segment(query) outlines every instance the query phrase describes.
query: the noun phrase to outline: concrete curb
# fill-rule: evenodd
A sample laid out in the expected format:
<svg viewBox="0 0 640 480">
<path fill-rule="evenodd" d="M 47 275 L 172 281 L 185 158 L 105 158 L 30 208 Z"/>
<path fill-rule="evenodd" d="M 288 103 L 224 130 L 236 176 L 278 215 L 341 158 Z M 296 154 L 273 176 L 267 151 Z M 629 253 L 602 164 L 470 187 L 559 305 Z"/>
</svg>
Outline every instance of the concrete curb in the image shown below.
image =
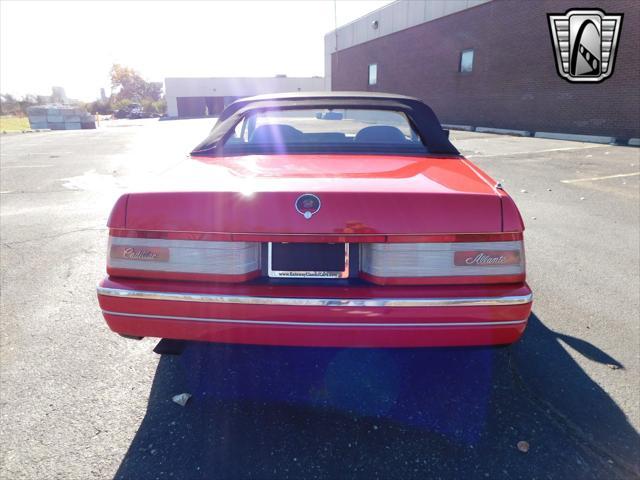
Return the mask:
<svg viewBox="0 0 640 480">
<path fill-rule="evenodd" d="M 14 135 L 30 133 L 48 132 L 52 130 L 48 129 L 26 129 L 24 130 L 7 130 L 1 131 L 2 136 L 3 135 Z"/>
<path fill-rule="evenodd" d="M 616 140 L 615 137 L 603 136 L 585 135 L 575 134 L 571 134 L 548 132 L 535 132 L 534 136 L 537 138 L 544 138 L 551 139 L 593 143 L 610 144 L 615 143 Z"/>
<path fill-rule="evenodd" d="M 475 131 L 478 132 L 491 133 L 509 135 L 526 137 L 530 137 L 533 133 L 529 131 L 519 130 L 507 129 L 488 127 L 476 127 Z"/>
<path fill-rule="evenodd" d="M 617 145 L 640 146 L 640 138 L 632 138 L 627 141 L 622 139 L 618 140 L 614 137 L 608 136 L 589 135 L 549 132 L 539 132 L 499 128 L 451 124 L 442 124 L 443 128 L 451 130 L 462 130 L 472 132 L 497 134 L 526 137 L 531 137 L 581 142 Z"/>
<path fill-rule="evenodd" d="M 476 127 L 464 125 L 446 124 L 442 124 L 442 127 L 446 129 L 455 130 L 474 131 Z"/>
</svg>

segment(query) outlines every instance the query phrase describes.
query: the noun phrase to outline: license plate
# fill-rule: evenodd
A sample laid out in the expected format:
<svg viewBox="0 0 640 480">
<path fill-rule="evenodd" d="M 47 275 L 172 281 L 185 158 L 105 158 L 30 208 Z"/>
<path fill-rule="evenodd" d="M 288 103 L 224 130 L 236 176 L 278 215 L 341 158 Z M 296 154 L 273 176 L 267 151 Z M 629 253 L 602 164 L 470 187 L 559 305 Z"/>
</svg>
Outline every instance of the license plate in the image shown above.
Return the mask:
<svg viewBox="0 0 640 480">
<path fill-rule="evenodd" d="M 270 242 L 268 246 L 268 277 L 307 278 L 349 278 L 349 245 L 345 243 L 284 243 Z"/>
</svg>

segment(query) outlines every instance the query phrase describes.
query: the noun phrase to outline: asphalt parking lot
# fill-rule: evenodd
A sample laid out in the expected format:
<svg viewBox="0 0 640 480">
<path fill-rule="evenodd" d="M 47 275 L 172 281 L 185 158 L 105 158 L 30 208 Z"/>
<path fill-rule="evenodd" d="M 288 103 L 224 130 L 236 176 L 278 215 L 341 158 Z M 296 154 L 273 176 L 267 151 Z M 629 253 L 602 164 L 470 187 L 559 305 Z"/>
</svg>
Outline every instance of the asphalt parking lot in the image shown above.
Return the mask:
<svg viewBox="0 0 640 480">
<path fill-rule="evenodd" d="M 108 331 L 97 306 L 95 284 L 103 275 L 107 233 L 105 224 L 113 201 L 124 191 L 180 161 L 212 126 L 211 120 L 155 121 L 118 121 L 95 130 L 3 135 L 0 139 L 1 302 L 0 355 L 0 478 L 73 479 L 102 478 L 142 479 L 277 478 L 638 478 L 640 474 L 640 239 L 640 150 L 636 148 L 453 131 L 454 144 L 495 178 L 515 197 L 525 220 L 529 282 L 535 293 L 534 311 L 522 341 L 509 348 L 374 350 L 281 348 L 190 344 L 181 356 L 156 355 L 154 339 L 126 340 Z M 194 395 L 185 408 L 175 405 L 170 397 L 186 391 Z M 527 454 L 516 448 L 520 441 L 529 442 Z"/>
</svg>

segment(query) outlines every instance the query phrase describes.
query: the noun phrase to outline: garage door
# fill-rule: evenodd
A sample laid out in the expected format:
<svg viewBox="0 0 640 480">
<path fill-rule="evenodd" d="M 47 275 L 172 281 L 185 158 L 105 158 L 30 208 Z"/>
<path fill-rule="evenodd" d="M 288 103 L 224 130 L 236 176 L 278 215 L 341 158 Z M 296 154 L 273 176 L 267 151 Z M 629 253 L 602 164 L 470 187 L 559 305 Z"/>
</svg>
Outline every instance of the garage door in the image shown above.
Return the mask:
<svg viewBox="0 0 640 480">
<path fill-rule="evenodd" d="M 205 97 L 177 97 L 178 117 L 202 117 L 206 115 L 206 106 Z"/>
<path fill-rule="evenodd" d="M 224 108 L 225 104 L 224 103 L 224 97 L 206 97 L 207 112 L 209 116 L 216 116 L 220 114 Z"/>
</svg>

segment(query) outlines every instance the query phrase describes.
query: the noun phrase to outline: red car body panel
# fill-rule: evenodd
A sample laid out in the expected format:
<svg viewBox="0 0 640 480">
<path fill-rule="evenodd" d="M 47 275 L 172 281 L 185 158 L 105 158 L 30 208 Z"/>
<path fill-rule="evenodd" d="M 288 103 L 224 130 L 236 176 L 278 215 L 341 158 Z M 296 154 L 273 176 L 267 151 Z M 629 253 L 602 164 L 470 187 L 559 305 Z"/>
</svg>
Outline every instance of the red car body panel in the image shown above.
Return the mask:
<svg viewBox="0 0 640 480">
<path fill-rule="evenodd" d="M 183 162 L 169 178 L 170 186 L 160 186 L 158 191 L 126 194 L 116 203 L 108 222 L 113 237 L 228 241 L 252 241 L 391 243 L 476 241 L 473 239 L 521 240 L 524 226 L 514 202 L 493 180 L 463 157 L 452 156 L 304 155 L 255 155 L 239 157 L 199 157 Z M 139 272 L 112 268 L 98 289 L 98 299 L 109 327 L 119 334 L 232 343 L 345 347 L 401 347 L 511 344 L 522 336 L 531 308 L 531 293 L 523 275 L 504 276 L 493 281 L 485 277 L 451 279 L 446 286 L 435 281 L 414 282 L 396 278 L 378 279 L 374 275 L 360 274 L 364 281 L 351 285 L 277 285 L 249 279 L 261 274 L 255 271 L 225 282 L 224 278 L 165 275 L 161 272 L 146 272 L 141 279 Z M 322 209 L 309 221 L 293 209 L 297 197 L 310 191 L 322 198 Z M 420 299 L 429 306 L 392 306 L 405 300 Z M 325 305 L 300 306 L 290 299 L 308 299 Z M 288 299 L 293 304 L 268 304 L 273 299 Z M 458 307 L 455 299 L 476 299 Z M 164 294 L 152 299 L 145 298 L 145 292 Z M 440 300 L 451 300 L 447 306 L 439 306 Z M 211 301 L 221 295 L 225 301 Z"/>
</svg>

